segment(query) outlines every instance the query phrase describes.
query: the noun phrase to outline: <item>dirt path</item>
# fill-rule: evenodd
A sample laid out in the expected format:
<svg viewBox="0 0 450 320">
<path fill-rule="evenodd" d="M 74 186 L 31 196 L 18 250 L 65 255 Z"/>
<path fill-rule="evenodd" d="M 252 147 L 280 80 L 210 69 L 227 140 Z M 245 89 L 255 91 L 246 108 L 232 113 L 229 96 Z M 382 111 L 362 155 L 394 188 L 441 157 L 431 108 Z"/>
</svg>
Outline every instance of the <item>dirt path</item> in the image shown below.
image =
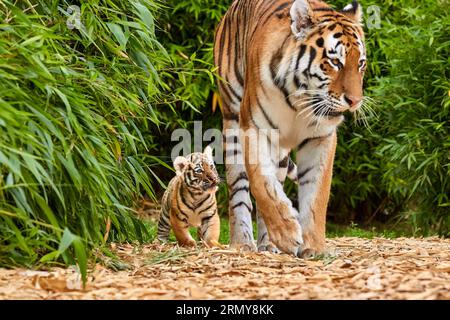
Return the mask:
<svg viewBox="0 0 450 320">
<path fill-rule="evenodd" d="M 450 299 L 450 241 L 436 238 L 420 239 L 400 239 L 390 240 L 378 238 L 370 240 L 354 238 L 340 238 L 328 240 L 329 254 L 319 259 L 306 261 L 286 255 L 243 253 L 227 250 L 209 250 L 181 251 L 171 246 L 150 245 L 138 248 L 127 245 L 114 248 L 123 261 L 116 266 L 129 269 L 116 272 L 98 264 L 91 272 L 86 290 L 80 290 L 79 275 L 72 269 L 55 269 L 50 272 L 41 272 L 22 270 L 0 270 L 0 299 Z"/>
</svg>

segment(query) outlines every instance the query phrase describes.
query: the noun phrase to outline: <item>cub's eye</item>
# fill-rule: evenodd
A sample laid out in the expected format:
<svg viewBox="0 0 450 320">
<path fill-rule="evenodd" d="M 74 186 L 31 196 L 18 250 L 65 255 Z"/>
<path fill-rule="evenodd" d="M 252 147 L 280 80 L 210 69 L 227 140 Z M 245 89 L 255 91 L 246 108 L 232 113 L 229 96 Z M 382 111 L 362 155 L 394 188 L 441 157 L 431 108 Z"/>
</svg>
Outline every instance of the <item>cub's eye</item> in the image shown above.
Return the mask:
<svg viewBox="0 0 450 320">
<path fill-rule="evenodd" d="M 343 66 L 339 59 L 335 58 L 330 60 L 332 64 L 333 65 L 339 68 L 340 69 L 344 68 L 343 67 Z"/>
<path fill-rule="evenodd" d="M 363 69 L 366 65 L 366 60 L 362 59 L 364 60 L 360 60 L 359 63 L 358 67 L 361 69 Z"/>
<path fill-rule="evenodd" d="M 203 170 L 200 166 L 196 166 L 194 169 L 194 173 L 199 174 L 200 174 L 204 171 Z"/>
</svg>

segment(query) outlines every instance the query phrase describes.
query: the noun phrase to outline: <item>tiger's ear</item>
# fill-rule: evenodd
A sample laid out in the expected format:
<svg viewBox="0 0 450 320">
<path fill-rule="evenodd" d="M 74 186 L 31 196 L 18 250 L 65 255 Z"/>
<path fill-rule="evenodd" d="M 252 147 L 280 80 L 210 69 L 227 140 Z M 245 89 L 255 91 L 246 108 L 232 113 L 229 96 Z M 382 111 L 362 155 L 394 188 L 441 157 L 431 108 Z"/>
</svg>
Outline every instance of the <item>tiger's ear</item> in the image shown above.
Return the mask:
<svg viewBox="0 0 450 320">
<path fill-rule="evenodd" d="M 213 151 L 211 147 L 209 146 L 207 146 L 204 151 L 204 155 L 208 157 L 207 158 L 211 161 L 213 161 L 213 157 L 212 153 Z"/>
<path fill-rule="evenodd" d="M 358 23 L 362 23 L 363 21 L 363 11 L 362 7 L 357 1 L 353 1 L 352 3 L 347 5 L 342 11 L 343 15 L 344 14 L 351 19 Z"/>
<path fill-rule="evenodd" d="M 290 13 L 292 21 L 291 28 L 293 33 L 297 39 L 305 39 L 307 35 L 317 21 L 315 17 L 309 0 L 295 0 L 291 8 Z"/>
<path fill-rule="evenodd" d="M 175 159 L 174 163 L 174 167 L 176 171 L 176 175 L 178 176 L 181 175 L 184 171 L 189 165 L 189 161 L 187 158 L 180 156 L 179 156 Z"/>
</svg>

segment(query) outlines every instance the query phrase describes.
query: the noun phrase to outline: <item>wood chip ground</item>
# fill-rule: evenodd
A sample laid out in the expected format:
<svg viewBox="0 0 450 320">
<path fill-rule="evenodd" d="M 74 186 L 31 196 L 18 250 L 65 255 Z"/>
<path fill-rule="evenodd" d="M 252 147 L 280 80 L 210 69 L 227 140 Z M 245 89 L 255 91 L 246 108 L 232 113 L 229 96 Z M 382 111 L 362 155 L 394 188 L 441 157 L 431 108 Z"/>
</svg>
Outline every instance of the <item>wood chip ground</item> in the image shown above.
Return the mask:
<svg viewBox="0 0 450 320">
<path fill-rule="evenodd" d="M 21 269 L 8 270 L 0 269 L 0 299 L 450 299 L 450 240 L 437 238 L 415 239 L 410 238 L 384 239 L 337 238 L 328 240 L 328 254 L 308 261 L 283 254 L 238 252 L 226 249 L 208 249 L 183 250 L 171 245 L 152 244 L 138 247 L 130 245 L 112 245 L 113 250 L 120 256 L 120 261 L 105 261 L 91 268 L 86 288 L 82 289 L 80 277 L 75 268 L 57 268 L 47 271 L 36 271 Z M 123 271 L 115 271 L 105 265 L 114 266 Z"/>
</svg>

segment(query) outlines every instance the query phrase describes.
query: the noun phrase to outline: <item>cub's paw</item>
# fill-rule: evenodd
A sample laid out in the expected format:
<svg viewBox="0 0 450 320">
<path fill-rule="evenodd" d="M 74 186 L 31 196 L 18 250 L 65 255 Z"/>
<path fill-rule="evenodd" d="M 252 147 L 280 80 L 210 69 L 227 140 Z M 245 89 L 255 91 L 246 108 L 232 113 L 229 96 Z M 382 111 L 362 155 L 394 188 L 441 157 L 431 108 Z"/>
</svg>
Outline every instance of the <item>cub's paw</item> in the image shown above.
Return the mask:
<svg viewBox="0 0 450 320">
<path fill-rule="evenodd" d="M 197 246 L 196 242 L 193 240 L 189 240 L 179 243 L 180 246 L 188 248 L 193 248 Z"/>
<path fill-rule="evenodd" d="M 203 241 L 202 240 L 202 244 L 207 248 L 216 248 L 225 249 L 226 247 L 218 242 L 219 241 L 214 240 L 210 240 L 206 241 L 207 240 Z"/>
</svg>

